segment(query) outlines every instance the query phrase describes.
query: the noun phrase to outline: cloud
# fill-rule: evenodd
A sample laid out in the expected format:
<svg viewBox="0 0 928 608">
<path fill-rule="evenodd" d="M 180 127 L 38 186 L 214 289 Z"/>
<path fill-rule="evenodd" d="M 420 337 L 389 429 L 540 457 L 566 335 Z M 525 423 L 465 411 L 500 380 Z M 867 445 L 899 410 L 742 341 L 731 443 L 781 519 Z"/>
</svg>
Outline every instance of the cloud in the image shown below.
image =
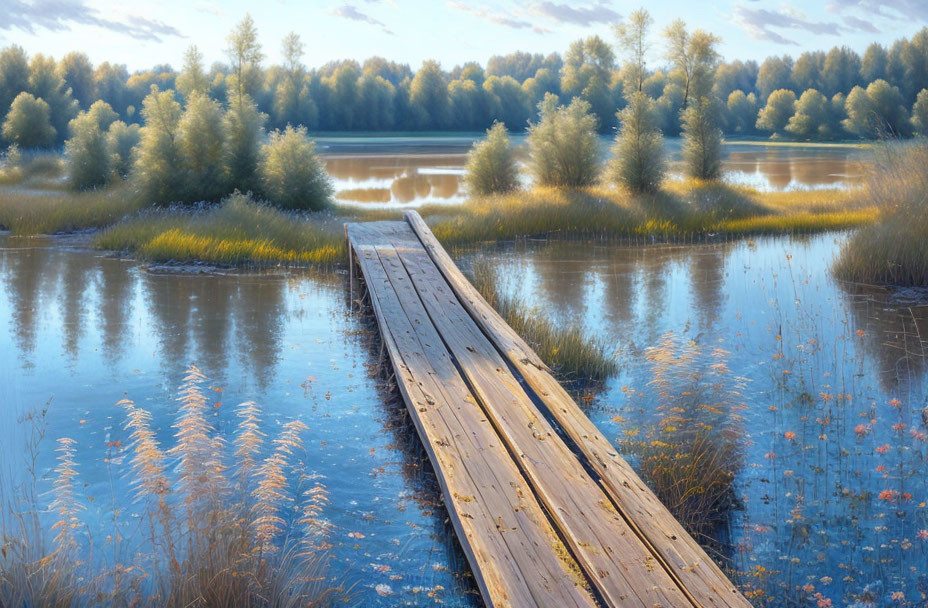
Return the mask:
<svg viewBox="0 0 928 608">
<path fill-rule="evenodd" d="M 875 15 L 884 18 L 899 21 L 928 21 L 928 4 L 923 0 L 833 0 L 828 4 L 828 8 L 831 12 L 840 14 L 849 9 L 857 10 L 862 14 L 870 16 Z"/>
<path fill-rule="evenodd" d="M 394 35 L 394 33 L 386 27 L 386 24 L 362 12 L 352 5 L 347 4 L 330 9 L 329 14 L 337 17 L 359 22 L 366 23 L 380 27 L 384 33 Z M 365 0 L 369 3 L 375 3 L 370 0 Z"/>
<path fill-rule="evenodd" d="M 488 21 L 495 24 L 515 29 L 520 29 L 533 28 L 533 24 L 530 22 L 512 15 L 500 12 L 493 12 L 484 8 L 478 8 L 461 2 L 451 1 L 447 5 L 453 9 L 467 12 L 480 19 Z"/>
<path fill-rule="evenodd" d="M 851 15 L 843 16 L 843 20 L 848 27 L 854 30 L 876 34 L 881 33 L 881 30 L 875 26 L 872 22 Z"/>
<path fill-rule="evenodd" d="M 744 29 L 754 38 L 760 40 L 768 40 L 779 44 L 790 45 L 799 45 L 796 41 L 786 37 L 771 28 L 808 32 L 817 35 L 839 35 L 846 28 L 835 22 L 810 20 L 800 13 L 786 9 L 779 11 L 775 11 L 763 8 L 749 8 L 744 5 L 737 5 L 734 10 L 734 21 Z"/>
<path fill-rule="evenodd" d="M 551 1 L 535 2 L 530 7 L 530 11 L 535 14 L 559 23 L 586 26 L 599 23 L 613 23 L 621 20 L 621 15 L 609 7 L 609 2 L 598 0 L 592 4 L 585 6 L 577 6 L 576 3 L 570 4 L 559 4 Z"/>
<path fill-rule="evenodd" d="M 197 0 L 193 5 L 196 10 L 203 13 L 211 14 L 217 16 L 224 16 L 225 12 L 221 8 L 217 2 L 210 0 Z"/>
<path fill-rule="evenodd" d="M 0 0 L 0 30 L 16 29 L 32 34 L 41 29 L 55 32 L 68 30 L 74 25 L 83 25 L 102 28 L 140 40 L 162 41 L 163 37 L 184 37 L 177 29 L 163 22 L 131 14 L 123 22 L 101 16 L 100 11 L 86 5 L 84 0 Z"/>
</svg>

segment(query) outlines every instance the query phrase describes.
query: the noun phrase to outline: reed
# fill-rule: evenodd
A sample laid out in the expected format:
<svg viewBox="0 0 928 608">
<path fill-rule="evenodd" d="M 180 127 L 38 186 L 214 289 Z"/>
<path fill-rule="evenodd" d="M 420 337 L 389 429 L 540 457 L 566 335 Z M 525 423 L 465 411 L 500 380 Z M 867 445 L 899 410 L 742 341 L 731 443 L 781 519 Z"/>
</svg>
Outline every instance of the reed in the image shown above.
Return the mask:
<svg viewBox="0 0 928 608">
<path fill-rule="evenodd" d="M 78 193 L 67 193 L 44 189 L 40 190 L 9 188 L 0 189 L 0 227 L 18 235 L 50 234 L 64 232 L 73 232 L 102 227 L 112 224 L 137 211 L 140 207 L 135 197 L 124 186 L 111 189 Z"/>
<path fill-rule="evenodd" d="M 880 212 L 876 222 L 859 230 L 842 248 L 841 255 L 834 268 L 835 275 L 843 280 L 859 283 L 924 287 L 928 285 L 928 222 L 928 139 L 920 138 L 913 142 L 881 144 L 874 152 L 875 160 L 867 174 L 867 193 Z"/>
<path fill-rule="evenodd" d="M 617 371 L 617 363 L 605 342 L 590 337 L 581 328 L 574 325 L 559 324 L 540 316 L 523 301 L 501 294 L 498 288 L 498 279 L 492 267 L 484 261 L 479 260 L 473 264 L 473 284 L 487 301 L 532 348 L 555 373 L 561 381 L 577 383 L 603 382 Z"/>
<path fill-rule="evenodd" d="M 182 607 L 237 606 L 258 608 L 337 605 L 345 601 L 345 591 L 329 583 L 326 535 L 330 530 L 323 513 L 329 497 L 320 479 L 304 473 L 302 436 L 307 427 L 300 421 L 289 421 L 271 444 L 271 453 L 262 459 L 265 442 L 261 427 L 261 409 L 251 401 L 237 407 L 238 422 L 234 438 L 227 442 L 211 423 L 213 409 L 206 391 L 207 378 L 191 365 L 179 389 L 173 446 L 166 449 L 159 444 L 150 413 L 128 399 L 120 401 L 131 442 L 107 460 L 131 477 L 133 498 L 141 507 L 143 537 L 126 539 L 136 548 L 131 562 L 106 565 L 93 555 L 89 533 L 83 534 L 80 513 L 89 498 L 81 496 L 76 443 L 70 438 L 60 438 L 52 499 L 48 507 L 55 515 L 54 538 L 46 543 L 41 514 L 45 509 L 34 493 L 21 493 L 19 501 L 5 505 L 0 556 L 0 606 L 65 607 L 90 605 Z"/>
</svg>

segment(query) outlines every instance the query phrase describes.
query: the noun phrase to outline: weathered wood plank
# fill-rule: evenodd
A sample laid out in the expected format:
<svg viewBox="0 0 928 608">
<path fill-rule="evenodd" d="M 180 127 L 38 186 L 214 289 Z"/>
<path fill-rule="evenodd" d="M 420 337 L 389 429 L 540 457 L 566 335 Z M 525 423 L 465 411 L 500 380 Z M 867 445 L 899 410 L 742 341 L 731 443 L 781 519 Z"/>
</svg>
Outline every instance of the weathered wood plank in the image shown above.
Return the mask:
<svg viewBox="0 0 928 608">
<path fill-rule="evenodd" d="M 370 292 L 381 334 L 396 372 L 397 382 L 438 478 L 449 515 L 488 606 L 550 606 L 593 607 L 595 602 L 583 584 L 577 565 L 567 553 L 513 461 L 457 371 L 449 356 L 396 258 L 395 252 L 384 261 L 372 244 L 389 242 L 389 234 L 396 233 L 398 223 L 408 232 L 405 222 L 347 226 L 347 233 Z"/>
<path fill-rule="evenodd" d="M 399 256 L 431 320 L 486 413 L 509 448 L 582 567 L 609 605 L 651 607 L 692 606 L 691 602 L 627 523 L 603 491 L 535 406 L 494 346 L 474 322 L 420 243 L 410 244 L 407 238 L 399 237 L 396 243 Z"/>
<path fill-rule="evenodd" d="M 406 213 L 406 218 L 454 293 L 486 335 L 542 401 L 564 431 L 575 443 L 601 479 L 605 488 L 634 531 L 655 554 L 696 605 L 706 608 L 749 608 L 750 604 L 714 562 L 662 504 L 550 373 L 538 356 L 496 312 L 466 279 L 416 212 Z"/>
</svg>

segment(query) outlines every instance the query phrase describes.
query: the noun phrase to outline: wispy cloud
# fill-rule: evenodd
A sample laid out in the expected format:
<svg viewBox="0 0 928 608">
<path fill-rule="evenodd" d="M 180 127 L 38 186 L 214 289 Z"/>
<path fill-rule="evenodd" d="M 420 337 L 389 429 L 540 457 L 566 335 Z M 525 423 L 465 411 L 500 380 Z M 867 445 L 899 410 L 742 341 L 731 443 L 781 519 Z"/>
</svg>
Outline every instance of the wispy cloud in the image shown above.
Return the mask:
<svg viewBox="0 0 928 608">
<path fill-rule="evenodd" d="M 840 14 L 849 9 L 857 10 L 861 14 L 900 21 L 928 21 L 928 4 L 923 0 L 831 0 L 827 7 L 831 12 Z"/>
<path fill-rule="evenodd" d="M 87 5 L 84 0 L 0 0 L 0 30 L 9 30 L 16 29 L 33 34 L 42 29 L 50 31 L 65 31 L 76 25 L 84 25 L 102 28 L 140 40 L 162 41 L 164 37 L 184 37 L 176 28 L 163 22 L 131 14 L 123 20 L 115 20 L 101 15 L 100 11 Z"/>
<path fill-rule="evenodd" d="M 845 28 L 836 22 L 824 21 L 813 21 L 797 11 L 786 9 L 776 11 L 763 8 L 749 8 L 742 4 L 735 7 L 734 12 L 734 21 L 744 29 L 754 38 L 760 40 L 768 40 L 776 43 L 788 45 L 799 45 L 796 41 L 783 35 L 774 29 L 808 32 L 817 35 L 839 35 Z"/>
<path fill-rule="evenodd" d="M 549 0 L 531 4 L 529 9 L 532 13 L 549 19 L 558 23 L 580 25 L 584 27 L 601 23 L 613 23 L 621 20 L 621 15 L 610 7 L 611 3 L 599 0 L 591 4 L 580 4 L 575 2 L 570 4 L 559 4 Z"/>
<path fill-rule="evenodd" d="M 217 16 L 224 16 L 225 13 L 216 1 L 208 0 L 197 0 L 193 5 L 196 10 L 203 13 L 211 14 Z"/>
<path fill-rule="evenodd" d="M 495 24 L 515 29 L 523 29 L 532 28 L 533 24 L 526 20 L 519 18 L 514 15 L 501 11 L 492 11 L 486 8 L 482 8 L 461 2 L 451 1 L 447 5 L 453 9 L 467 12 L 478 18 L 488 21 Z"/>
<path fill-rule="evenodd" d="M 852 15 L 843 16 L 843 21 L 850 29 L 875 34 L 881 33 L 881 30 L 878 28 L 870 21 L 856 17 Z"/>
<path fill-rule="evenodd" d="M 345 4 L 340 6 L 332 8 L 329 12 L 333 16 L 359 22 L 366 23 L 380 27 L 383 32 L 391 35 L 395 35 L 383 22 L 359 10 L 356 6 L 349 4 Z M 375 3 L 370 0 L 365 0 L 369 3 Z"/>
</svg>

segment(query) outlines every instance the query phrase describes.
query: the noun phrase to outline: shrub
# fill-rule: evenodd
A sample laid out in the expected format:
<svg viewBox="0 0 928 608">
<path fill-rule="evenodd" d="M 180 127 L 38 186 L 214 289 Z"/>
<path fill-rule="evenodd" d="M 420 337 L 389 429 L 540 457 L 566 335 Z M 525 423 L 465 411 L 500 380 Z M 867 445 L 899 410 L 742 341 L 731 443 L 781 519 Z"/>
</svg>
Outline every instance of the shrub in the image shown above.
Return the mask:
<svg viewBox="0 0 928 608">
<path fill-rule="evenodd" d="M 834 269 L 836 275 L 841 279 L 861 283 L 927 287 L 928 281 L 928 219 L 928 139 L 920 138 L 914 142 L 881 144 L 875 152 L 875 161 L 868 170 L 866 183 L 869 196 L 880 209 L 880 217 L 877 223 L 862 228 L 845 243 Z"/>
<path fill-rule="evenodd" d="M 628 106 L 618 113 L 621 126 L 612 150 L 614 159 L 610 166 L 612 180 L 636 192 L 655 192 L 659 187 L 665 171 L 665 165 L 662 136 L 656 124 L 654 102 L 642 91 L 638 91 L 632 97 Z"/>
<path fill-rule="evenodd" d="M 57 133 L 50 121 L 50 109 L 48 104 L 42 99 L 22 91 L 14 100 L 2 126 L 2 137 L 10 144 L 16 144 L 23 149 L 51 147 L 54 143 Z"/>
<path fill-rule="evenodd" d="M 176 141 L 177 128 L 182 114 L 181 106 L 175 99 L 173 91 L 159 91 L 154 85 L 151 92 L 143 102 L 142 116 L 145 122 L 140 132 L 140 140 L 134 162 L 134 176 L 138 183 L 142 199 L 148 203 L 165 205 L 182 200 L 183 175 L 178 169 L 180 157 Z"/>
<path fill-rule="evenodd" d="M 261 150 L 260 171 L 262 190 L 268 200 L 279 207 L 295 209 L 318 210 L 329 206 L 334 189 L 331 181 L 315 151 L 315 143 L 308 139 L 305 127 L 294 128 L 289 125 L 285 130 L 272 132 L 268 142 Z"/>
<path fill-rule="evenodd" d="M 485 195 L 510 192 L 519 187 L 519 178 L 513 151 L 506 127 L 503 123 L 497 122 L 487 131 L 487 138 L 481 142 L 475 143 L 468 156 L 466 168 L 465 182 L 471 193 L 478 195 Z"/>
<path fill-rule="evenodd" d="M 231 187 L 245 192 L 258 190 L 258 170 L 261 142 L 264 136 L 264 126 L 267 116 L 259 111 L 256 105 L 247 95 L 234 98 L 224 118 L 225 136 L 225 165 Z"/>
<path fill-rule="evenodd" d="M 134 159 L 135 148 L 140 143 L 140 127 L 136 124 L 128 125 L 120 120 L 111 124 L 107 134 L 107 144 L 110 155 L 110 168 L 114 179 L 118 178 L 125 179 L 129 175 Z"/>
<path fill-rule="evenodd" d="M 538 186 L 582 187 L 596 183 L 600 169 L 600 163 L 596 135 L 597 119 L 590 113 L 591 105 L 577 96 L 568 106 L 558 106 L 558 97 L 548 93 L 540 105 L 540 120 L 528 128 L 529 168 Z"/>
<path fill-rule="evenodd" d="M 223 162 L 224 139 L 223 113 L 220 104 L 201 93 L 193 92 L 187 102 L 185 110 L 178 123 L 176 137 L 181 166 L 177 168 L 182 173 L 184 181 L 184 197 L 185 202 L 204 201 L 216 201 L 228 192 L 226 173 Z"/>
<path fill-rule="evenodd" d="M 772 92 L 768 98 L 765 107 L 760 111 L 756 123 L 757 130 L 765 131 L 775 134 L 782 132 L 795 112 L 796 96 L 793 91 L 785 89 L 779 89 Z"/>
<path fill-rule="evenodd" d="M 65 149 L 68 165 L 68 176 L 71 187 L 80 190 L 89 189 L 104 185 L 112 177 L 111 164 L 112 160 L 106 131 L 116 119 L 117 115 L 107 103 L 98 100 L 87 111 L 80 114 L 69 123 L 71 137 L 66 143 Z"/>
<path fill-rule="evenodd" d="M 703 97 L 692 101 L 683 114 L 683 135 L 684 139 L 682 153 L 686 172 L 689 176 L 701 179 L 715 179 L 719 177 L 721 172 L 721 132 L 718 125 L 718 115 L 717 104 L 712 98 Z"/>
</svg>

